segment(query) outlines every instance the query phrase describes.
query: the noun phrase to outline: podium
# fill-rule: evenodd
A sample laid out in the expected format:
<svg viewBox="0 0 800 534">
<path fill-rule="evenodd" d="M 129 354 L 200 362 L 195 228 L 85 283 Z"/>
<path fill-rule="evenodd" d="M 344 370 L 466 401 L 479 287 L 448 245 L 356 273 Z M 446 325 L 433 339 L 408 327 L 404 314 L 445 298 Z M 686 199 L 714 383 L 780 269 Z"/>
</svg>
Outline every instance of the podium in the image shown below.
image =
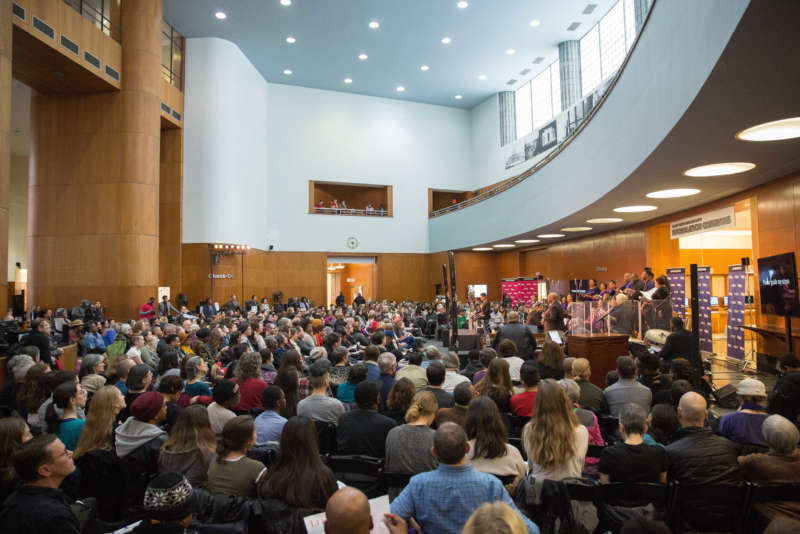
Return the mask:
<svg viewBox="0 0 800 534">
<path fill-rule="evenodd" d="M 628 336 L 624 334 L 571 334 L 567 336 L 568 356 L 578 358 L 586 358 L 591 364 L 591 382 L 602 389 L 605 388 L 605 377 L 608 371 L 616 370 L 616 361 L 618 357 L 628 355 Z"/>
</svg>

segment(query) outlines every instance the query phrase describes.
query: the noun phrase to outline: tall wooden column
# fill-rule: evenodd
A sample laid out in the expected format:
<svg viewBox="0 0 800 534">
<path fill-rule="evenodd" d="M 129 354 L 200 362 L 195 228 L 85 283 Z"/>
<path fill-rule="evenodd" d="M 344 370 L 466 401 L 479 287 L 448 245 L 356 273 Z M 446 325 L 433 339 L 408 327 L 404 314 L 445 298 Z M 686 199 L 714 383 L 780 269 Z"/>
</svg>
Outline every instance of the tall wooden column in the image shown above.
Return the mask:
<svg viewBox="0 0 800 534">
<path fill-rule="evenodd" d="M 10 169 L 10 125 L 12 73 L 12 37 L 11 0 L 0 0 L 0 31 L 0 269 L 7 270 L 9 209 Z M 4 313 L 8 303 L 6 279 L 2 279 L 0 285 L 0 304 Z"/>
<path fill-rule="evenodd" d="M 170 286 L 173 299 L 182 289 L 182 251 L 181 247 L 182 235 L 182 184 L 183 146 L 183 130 L 179 128 L 161 129 L 161 135 L 159 219 L 159 286 Z"/>
<path fill-rule="evenodd" d="M 112 316 L 124 319 L 133 318 L 138 307 L 150 296 L 154 296 L 158 282 L 160 95 L 160 36 L 162 24 L 162 0 L 137 0 L 122 3 L 122 87 L 121 91 L 83 95 L 35 95 L 31 104 L 31 157 L 29 199 L 29 285 L 33 302 L 45 306 L 74 306 L 84 298 L 103 301 Z"/>
</svg>

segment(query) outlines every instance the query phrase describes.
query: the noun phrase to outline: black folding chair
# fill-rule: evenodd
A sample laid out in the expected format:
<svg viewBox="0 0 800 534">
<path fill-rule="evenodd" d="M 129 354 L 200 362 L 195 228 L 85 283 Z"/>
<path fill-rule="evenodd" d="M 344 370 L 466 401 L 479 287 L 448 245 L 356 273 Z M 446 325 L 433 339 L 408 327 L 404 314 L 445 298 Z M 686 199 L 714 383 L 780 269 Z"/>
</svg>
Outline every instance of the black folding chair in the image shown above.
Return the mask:
<svg viewBox="0 0 800 534">
<path fill-rule="evenodd" d="M 606 445 L 601 445 L 589 444 L 586 456 L 593 458 L 599 458 L 602 452 Z"/>
<path fill-rule="evenodd" d="M 769 522 L 769 519 L 764 516 L 756 509 L 757 505 L 762 504 L 781 502 L 796 503 L 800 502 L 800 485 L 783 484 L 781 485 L 767 485 L 751 484 L 750 499 L 747 512 L 745 522 L 750 531 L 763 530 Z"/>
<path fill-rule="evenodd" d="M 255 445 L 247 451 L 247 456 L 261 462 L 265 467 L 269 467 L 274 461 L 277 454 L 277 445 L 269 444 L 263 444 L 261 445 Z"/>
<path fill-rule="evenodd" d="M 670 515 L 673 532 L 677 534 L 684 532 L 731 532 L 736 533 L 744 531 L 744 521 L 747 515 L 751 486 L 747 485 L 710 484 L 696 485 L 686 485 L 675 482 L 675 490 L 672 509 Z"/>
<path fill-rule="evenodd" d="M 526 417 L 517 415 L 512 413 L 508 413 L 504 415 L 509 424 L 510 436 L 516 437 L 520 437 L 523 427 L 530 421 L 530 417 Z"/>
<path fill-rule="evenodd" d="M 408 485 L 413 474 L 382 471 L 380 474 L 380 484 L 381 492 L 388 492 L 390 489 L 397 490 L 398 493 Z"/>
<path fill-rule="evenodd" d="M 335 454 L 337 449 L 336 430 L 336 425 L 332 423 L 320 421 L 315 421 L 315 424 L 318 436 L 318 445 L 320 454 Z"/>
<path fill-rule="evenodd" d="M 523 458 L 527 461 L 527 454 L 524 448 L 521 438 L 517 437 L 512 437 L 508 439 L 508 443 L 516 447 L 520 452 Z"/>
<path fill-rule="evenodd" d="M 359 455 L 329 455 L 326 460 L 327 465 L 335 474 L 337 479 L 345 484 L 358 488 L 366 494 L 368 498 L 373 498 L 381 495 L 381 475 L 384 459 Z"/>
</svg>

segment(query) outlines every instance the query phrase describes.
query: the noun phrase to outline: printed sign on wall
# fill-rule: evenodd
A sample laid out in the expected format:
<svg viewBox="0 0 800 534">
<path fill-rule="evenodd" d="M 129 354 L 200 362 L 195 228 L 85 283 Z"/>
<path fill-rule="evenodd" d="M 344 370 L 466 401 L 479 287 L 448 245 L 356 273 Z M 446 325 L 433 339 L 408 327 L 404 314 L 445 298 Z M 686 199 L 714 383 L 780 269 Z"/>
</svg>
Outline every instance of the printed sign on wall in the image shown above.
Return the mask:
<svg viewBox="0 0 800 534">
<path fill-rule="evenodd" d="M 711 309 L 710 299 L 711 295 L 711 290 L 710 267 L 706 266 L 698 266 L 698 287 L 699 321 L 699 333 L 700 349 L 709 352 L 713 352 L 712 332 Z"/>
<path fill-rule="evenodd" d="M 686 305 L 685 268 L 682 267 L 678 268 L 667 268 L 666 274 L 670 287 L 671 302 L 674 314 L 684 319 L 686 318 Z"/>
<path fill-rule="evenodd" d="M 744 346 L 744 330 L 738 325 L 743 325 L 745 320 L 745 286 L 747 273 L 744 265 L 729 265 L 728 280 L 728 305 L 727 328 L 727 355 L 734 358 L 743 359 L 745 355 Z"/>
</svg>

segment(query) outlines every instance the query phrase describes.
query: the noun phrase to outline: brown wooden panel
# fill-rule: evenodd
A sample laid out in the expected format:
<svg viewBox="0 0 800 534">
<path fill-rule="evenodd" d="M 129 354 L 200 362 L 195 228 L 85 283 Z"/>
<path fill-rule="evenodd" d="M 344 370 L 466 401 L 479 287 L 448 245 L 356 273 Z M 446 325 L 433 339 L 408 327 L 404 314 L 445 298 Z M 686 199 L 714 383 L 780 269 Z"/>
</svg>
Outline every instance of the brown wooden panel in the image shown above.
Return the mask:
<svg viewBox="0 0 800 534">
<path fill-rule="evenodd" d="M 314 181 L 309 182 L 310 197 L 309 211 L 313 212 L 313 208 L 317 201 L 322 201 L 324 207 L 328 207 L 333 200 L 344 200 L 350 209 L 364 209 L 369 202 L 376 210 L 381 206 L 385 207 L 391 217 L 392 199 L 392 191 L 391 186 L 365 186 L 342 184 L 323 183 Z"/>
<path fill-rule="evenodd" d="M 161 130 L 160 143 L 159 204 L 159 286 L 169 286 L 173 295 L 181 291 L 182 283 L 181 255 L 182 198 L 183 131 L 178 128 L 168 130 Z"/>
</svg>

